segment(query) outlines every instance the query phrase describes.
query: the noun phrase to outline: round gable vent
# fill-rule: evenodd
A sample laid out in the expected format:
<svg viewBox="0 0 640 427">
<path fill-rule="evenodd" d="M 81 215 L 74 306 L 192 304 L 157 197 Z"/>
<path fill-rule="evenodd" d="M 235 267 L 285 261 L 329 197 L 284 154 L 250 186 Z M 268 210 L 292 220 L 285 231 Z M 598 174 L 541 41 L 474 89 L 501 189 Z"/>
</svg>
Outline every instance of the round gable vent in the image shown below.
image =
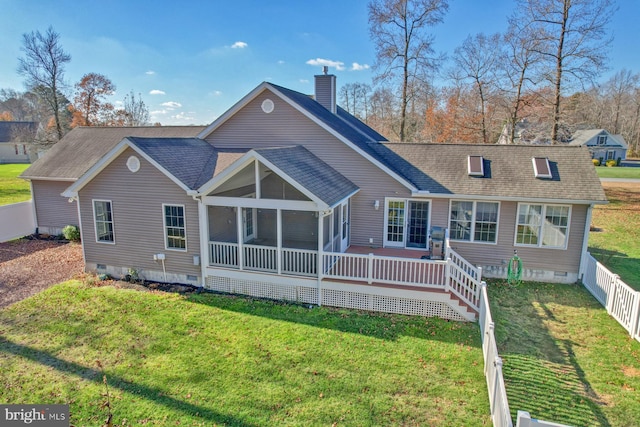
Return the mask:
<svg viewBox="0 0 640 427">
<path fill-rule="evenodd" d="M 264 112 L 268 114 L 272 112 L 274 109 L 274 104 L 272 100 L 270 99 L 266 99 L 262 102 L 261 107 L 263 111 Z"/>
<path fill-rule="evenodd" d="M 130 171 L 134 173 L 138 171 L 140 168 L 140 160 L 135 156 L 130 156 L 127 161 L 126 163 L 127 167 Z"/>
</svg>

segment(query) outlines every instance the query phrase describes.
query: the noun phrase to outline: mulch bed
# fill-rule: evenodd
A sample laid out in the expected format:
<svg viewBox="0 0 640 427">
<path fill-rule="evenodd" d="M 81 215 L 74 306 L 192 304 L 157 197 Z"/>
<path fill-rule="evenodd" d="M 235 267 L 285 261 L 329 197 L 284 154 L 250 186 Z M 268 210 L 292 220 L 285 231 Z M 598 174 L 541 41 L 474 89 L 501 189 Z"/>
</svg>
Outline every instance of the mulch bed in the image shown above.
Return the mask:
<svg viewBox="0 0 640 427">
<path fill-rule="evenodd" d="M 24 239 L 2 243 L 0 243 L 0 308 L 4 307 L 33 295 L 55 284 L 81 276 L 84 270 L 84 264 L 81 245 L 76 243 L 70 243 L 41 236 L 31 236 Z"/>
</svg>

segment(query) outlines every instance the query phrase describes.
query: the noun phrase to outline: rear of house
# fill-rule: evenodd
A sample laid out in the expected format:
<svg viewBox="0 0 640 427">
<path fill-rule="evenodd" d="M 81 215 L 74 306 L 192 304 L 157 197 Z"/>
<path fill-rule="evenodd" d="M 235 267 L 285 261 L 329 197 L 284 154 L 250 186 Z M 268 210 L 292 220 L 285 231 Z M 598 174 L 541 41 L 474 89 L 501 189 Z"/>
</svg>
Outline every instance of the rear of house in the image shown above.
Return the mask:
<svg viewBox="0 0 640 427">
<path fill-rule="evenodd" d="M 57 203 L 75 206 L 88 270 L 121 276 L 133 270 L 147 279 L 192 284 L 223 291 L 360 308 L 382 307 L 400 312 L 444 315 L 451 318 L 466 318 L 464 304 L 475 305 L 481 268 L 486 276 L 505 277 L 507 265 L 516 250 L 524 262 L 524 279 L 570 283 L 579 280 L 592 207 L 606 200 L 586 147 L 573 147 L 388 143 L 383 137 L 335 104 L 335 75 L 317 75 L 315 98 L 271 83 L 262 83 L 206 128 L 137 130 L 82 129 L 22 175 L 32 180 L 39 223 L 53 228 L 67 224 L 52 213 L 58 208 L 53 193 L 62 194 Z M 83 147 L 83 142 L 102 139 L 110 142 L 96 152 Z M 68 160 L 74 151 L 88 152 L 81 168 Z M 442 230 L 447 230 L 449 238 L 438 243 Z"/>
</svg>

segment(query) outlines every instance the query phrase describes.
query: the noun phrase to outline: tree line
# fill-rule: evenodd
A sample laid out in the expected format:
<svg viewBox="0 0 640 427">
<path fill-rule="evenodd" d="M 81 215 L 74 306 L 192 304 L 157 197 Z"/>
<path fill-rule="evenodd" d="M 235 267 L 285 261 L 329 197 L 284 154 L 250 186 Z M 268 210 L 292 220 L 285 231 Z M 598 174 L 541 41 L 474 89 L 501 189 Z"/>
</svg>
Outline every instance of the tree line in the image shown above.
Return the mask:
<svg viewBox="0 0 640 427">
<path fill-rule="evenodd" d="M 640 153 L 640 75 L 628 70 L 620 70 L 604 83 L 597 82 L 603 72 L 608 70 L 608 53 L 612 40 L 608 27 L 616 8 L 613 0 L 515 0 L 515 9 L 508 19 L 505 33 L 469 35 L 450 55 L 437 54 L 434 49 L 433 29 L 445 19 L 449 4 L 448 0 L 372 0 L 368 3 L 370 35 L 376 49 L 375 75 L 371 83 L 352 83 L 342 86 L 339 92 L 339 101 L 343 107 L 392 140 L 400 141 L 450 143 L 558 143 L 567 142 L 575 130 L 586 128 L 604 128 L 615 134 L 622 134 L 633 152 Z"/>
<path fill-rule="evenodd" d="M 110 79 L 104 75 L 92 72 L 86 74 L 71 88 L 65 80 L 65 65 L 71 61 L 71 57 L 62 47 L 59 34 L 50 26 L 44 34 L 39 31 L 23 34 L 21 49 L 24 55 L 19 58 L 18 73 L 25 78 L 25 92 L 7 88 L 0 88 L 0 120 L 9 121 L 32 121 L 41 123 L 41 131 L 36 138 L 36 142 L 44 145 L 54 143 L 63 137 L 66 132 L 77 126 L 135 126 L 148 125 L 150 118 L 148 109 L 140 95 L 136 97 L 133 91 L 125 96 L 121 107 L 117 108 L 106 99 L 115 94 L 116 87 Z"/>
</svg>

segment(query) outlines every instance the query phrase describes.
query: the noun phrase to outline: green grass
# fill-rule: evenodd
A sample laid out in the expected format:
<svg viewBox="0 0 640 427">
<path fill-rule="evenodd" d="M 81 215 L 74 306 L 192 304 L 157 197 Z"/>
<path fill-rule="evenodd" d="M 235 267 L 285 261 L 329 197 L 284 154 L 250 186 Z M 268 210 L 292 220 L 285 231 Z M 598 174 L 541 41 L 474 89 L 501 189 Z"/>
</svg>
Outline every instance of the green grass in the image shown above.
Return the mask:
<svg viewBox="0 0 640 427">
<path fill-rule="evenodd" d="M 596 168 L 596 172 L 600 178 L 623 178 L 640 179 L 640 167 L 611 167 L 601 166 Z"/>
<path fill-rule="evenodd" d="M 532 417 L 575 426 L 640 426 L 640 342 L 631 339 L 629 335 L 581 285 L 556 285 L 527 283 L 514 288 L 497 281 L 489 284 L 489 293 L 500 355 L 503 359 L 503 370 L 510 407 L 514 420 L 518 409 L 529 411 Z"/>
<path fill-rule="evenodd" d="M 74 425 L 100 425 L 106 419 L 106 388 L 101 379 L 106 376 L 115 425 L 225 425 L 248 426 L 279 425 L 291 426 L 374 425 L 477 426 L 491 424 L 477 325 L 426 318 L 307 307 L 205 293 L 189 296 L 118 289 L 109 286 L 93 287 L 74 281 L 59 285 L 0 311 L 0 403 L 69 403 Z"/>
<path fill-rule="evenodd" d="M 0 205 L 10 204 L 29 200 L 31 197 L 29 182 L 16 177 L 22 173 L 30 164 L 0 164 Z"/>
<path fill-rule="evenodd" d="M 610 204 L 597 206 L 593 211 L 592 224 L 596 229 L 591 231 L 589 238 L 589 250 L 594 257 L 612 271 L 620 276 L 623 281 L 636 290 L 640 290 L 640 185 L 618 185 L 612 184 L 604 187 Z"/>
</svg>

